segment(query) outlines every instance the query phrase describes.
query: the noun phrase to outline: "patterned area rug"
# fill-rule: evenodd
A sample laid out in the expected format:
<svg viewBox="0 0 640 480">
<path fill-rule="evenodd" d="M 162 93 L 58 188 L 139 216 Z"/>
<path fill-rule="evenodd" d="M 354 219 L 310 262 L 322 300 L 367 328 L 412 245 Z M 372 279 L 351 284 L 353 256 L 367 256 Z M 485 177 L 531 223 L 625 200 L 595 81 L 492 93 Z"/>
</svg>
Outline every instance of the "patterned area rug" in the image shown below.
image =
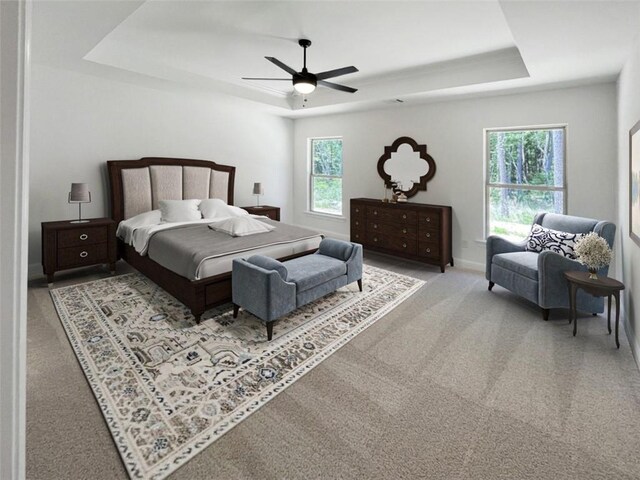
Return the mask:
<svg viewBox="0 0 640 480">
<path fill-rule="evenodd" d="M 131 478 L 161 479 L 183 464 L 415 292 L 423 285 L 423 281 L 365 265 L 364 292 L 359 292 L 355 283 L 295 311 L 275 324 L 273 341 L 267 342 L 265 326 L 255 317 L 243 311 L 234 320 L 229 304 L 206 313 L 201 324 L 196 325 L 188 310 L 179 302 L 141 274 L 134 273 L 52 290 L 51 295 L 64 328 L 98 402 Z"/>
</svg>

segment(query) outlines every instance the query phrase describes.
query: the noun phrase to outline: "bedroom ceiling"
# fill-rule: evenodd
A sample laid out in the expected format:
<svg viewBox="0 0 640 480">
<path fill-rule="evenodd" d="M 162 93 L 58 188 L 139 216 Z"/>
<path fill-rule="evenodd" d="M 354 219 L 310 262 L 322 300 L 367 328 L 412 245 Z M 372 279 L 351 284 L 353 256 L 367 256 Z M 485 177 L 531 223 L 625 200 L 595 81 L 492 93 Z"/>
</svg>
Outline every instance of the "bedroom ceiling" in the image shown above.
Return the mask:
<svg viewBox="0 0 640 480">
<path fill-rule="evenodd" d="M 216 91 L 261 103 L 280 115 L 291 117 L 379 107 L 399 99 L 411 104 L 437 98 L 521 89 L 535 89 L 615 79 L 629 53 L 640 27 L 640 2 L 523 1 L 321 2 L 202 2 L 151 0 L 144 2 L 34 2 L 32 61 L 150 86 L 194 88 Z M 287 82 L 247 81 L 240 77 L 282 77 L 283 72 L 263 58 L 271 55 L 299 71 L 303 53 L 296 40 L 303 37 L 313 40 L 306 59 L 310 70 L 316 72 L 354 64 L 360 71 L 335 80 L 359 89 L 355 95 L 321 88 L 304 98 Z"/>
</svg>

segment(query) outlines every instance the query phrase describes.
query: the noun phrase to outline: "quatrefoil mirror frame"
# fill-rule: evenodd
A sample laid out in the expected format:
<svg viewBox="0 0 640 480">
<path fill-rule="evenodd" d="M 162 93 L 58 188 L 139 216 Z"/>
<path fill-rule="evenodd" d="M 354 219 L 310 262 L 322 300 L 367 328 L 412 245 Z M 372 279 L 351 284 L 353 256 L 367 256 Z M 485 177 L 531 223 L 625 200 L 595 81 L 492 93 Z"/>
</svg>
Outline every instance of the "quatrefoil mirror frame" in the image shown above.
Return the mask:
<svg viewBox="0 0 640 480">
<path fill-rule="evenodd" d="M 385 171 L 384 167 L 385 163 L 391 159 L 393 153 L 397 152 L 399 147 L 404 144 L 408 144 L 428 165 L 428 170 L 426 174 L 420 177 L 418 181 L 413 183 L 411 189 L 407 190 L 401 190 L 408 198 L 412 197 L 420 191 L 427 191 L 427 182 L 433 178 L 436 172 L 436 164 L 433 158 L 427 152 L 427 144 L 418 144 L 414 139 L 404 136 L 397 139 L 389 146 L 384 146 L 384 153 L 379 159 L 377 165 L 377 169 L 380 176 L 384 181 L 387 188 L 393 188 L 391 176 Z"/>
</svg>

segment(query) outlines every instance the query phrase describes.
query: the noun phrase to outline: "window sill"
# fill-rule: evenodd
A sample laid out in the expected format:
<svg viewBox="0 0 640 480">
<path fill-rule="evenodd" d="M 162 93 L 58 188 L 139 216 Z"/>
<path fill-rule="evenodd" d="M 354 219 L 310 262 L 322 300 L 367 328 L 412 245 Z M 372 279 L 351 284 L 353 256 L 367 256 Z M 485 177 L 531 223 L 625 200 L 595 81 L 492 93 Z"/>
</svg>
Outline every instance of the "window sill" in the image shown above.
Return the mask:
<svg viewBox="0 0 640 480">
<path fill-rule="evenodd" d="M 346 222 L 346 217 L 345 217 L 341 215 L 336 215 L 330 214 L 311 211 L 307 210 L 308 211 L 302 212 L 306 215 L 316 217 L 327 220 L 342 222 Z"/>
<path fill-rule="evenodd" d="M 476 239 L 475 242 L 483 245 L 486 245 L 486 238 L 482 238 L 480 239 Z"/>
</svg>

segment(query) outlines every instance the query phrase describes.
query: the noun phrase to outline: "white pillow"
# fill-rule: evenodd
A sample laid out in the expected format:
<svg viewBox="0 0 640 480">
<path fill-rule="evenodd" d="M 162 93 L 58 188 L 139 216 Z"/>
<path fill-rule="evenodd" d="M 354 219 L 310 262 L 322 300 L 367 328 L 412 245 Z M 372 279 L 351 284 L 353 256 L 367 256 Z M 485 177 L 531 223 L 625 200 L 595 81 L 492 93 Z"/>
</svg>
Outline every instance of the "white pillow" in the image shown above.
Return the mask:
<svg viewBox="0 0 640 480">
<path fill-rule="evenodd" d="M 229 217 L 214 221 L 208 225 L 211 229 L 237 237 L 269 232 L 276 228 L 249 216 L 242 216 L 240 217 Z"/>
<path fill-rule="evenodd" d="M 248 215 L 247 211 L 238 207 L 229 205 L 221 199 L 203 199 L 200 204 L 200 209 L 204 218 L 207 219 L 223 218 L 228 217 L 239 217 Z"/>
<path fill-rule="evenodd" d="M 161 214 L 161 220 L 164 222 L 185 222 L 199 220 L 202 218 L 200 210 L 198 208 L 200 200 L 193 199 L 189 200 L 161 200 L 159 203 Z"/>
<path fill-rule="evenodd" d="M 131 228 L 135 228 L 144 226 L 160 224 L 161 222 L 161 212 L 159 209 L 142 213 L 128 219 L 122 221 L 121 224 Z"/>
<path fill-rule="evenodd" d="M 161 214 L 160 210 L 154 210 L 145 212 L 120 222 L 117 229 L 116 235 L 127 243 L 131 241 L 131 236 L 136 228 L 153 225 L 157 225 L 161 223 Z"/>
</svg>

